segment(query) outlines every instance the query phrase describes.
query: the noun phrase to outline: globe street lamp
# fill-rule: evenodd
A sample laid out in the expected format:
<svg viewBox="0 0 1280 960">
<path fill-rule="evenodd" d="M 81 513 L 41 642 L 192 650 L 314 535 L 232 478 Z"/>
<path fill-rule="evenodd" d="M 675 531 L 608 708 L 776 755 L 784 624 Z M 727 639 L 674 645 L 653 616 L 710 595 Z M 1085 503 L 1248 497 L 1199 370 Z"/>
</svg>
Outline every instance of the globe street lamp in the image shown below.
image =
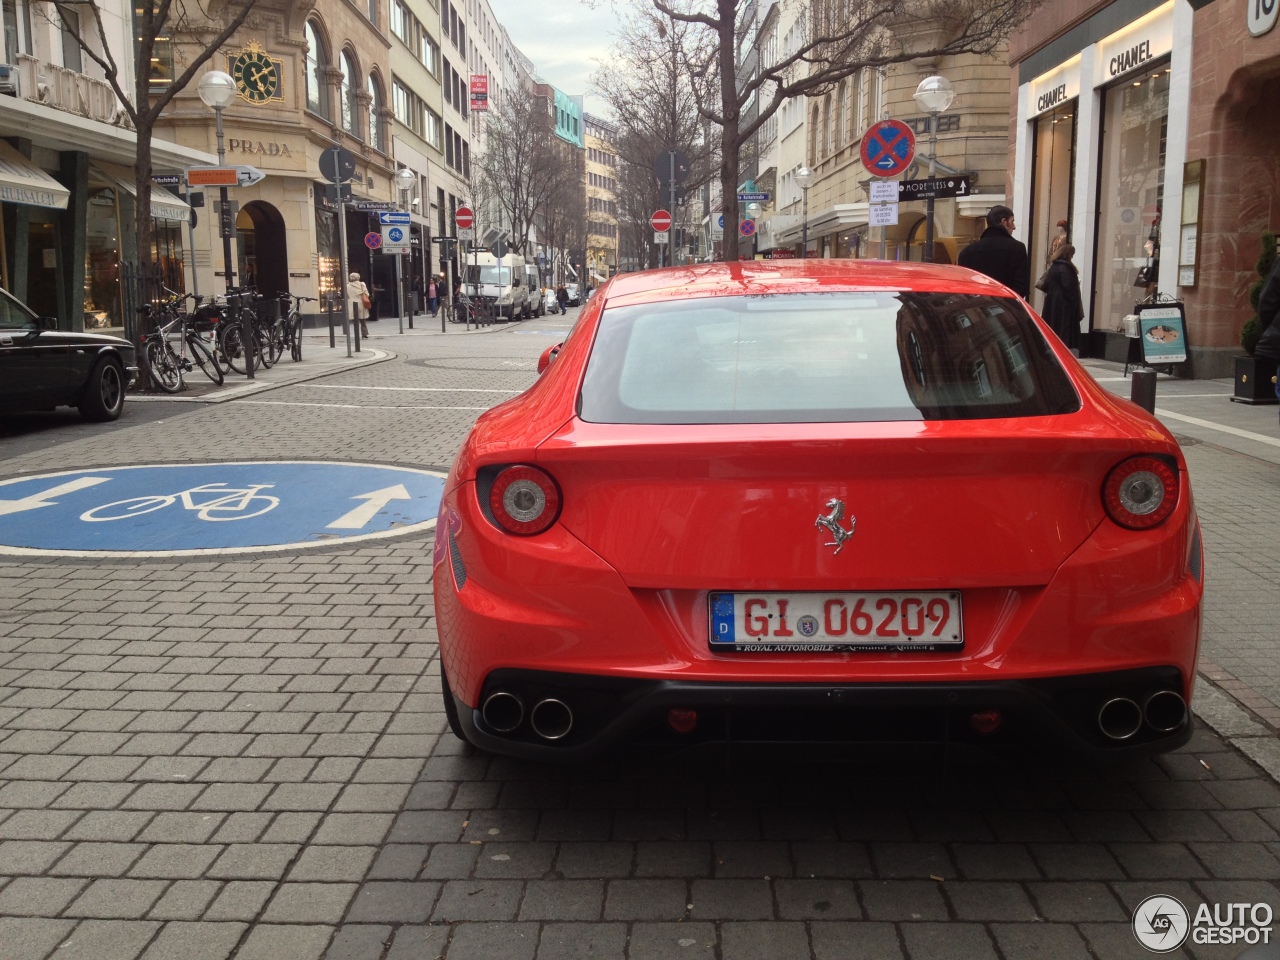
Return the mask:
<svg viewBox="0 0 1280 960">
<path fill-rule="evenodd" d="M 803 164 L 794 174 L 795 182 L 799 185 L 803 192 L 802 250 L 802 258 L 807 256 L 807 246 L 808 228 L 807 224 L 808 212 L 808 192 L 813 180 L 813 171 Z"/>
<path fill-rule="evenodd" d="M 411 170 L 407 168 L 400 168 L 394 176 L 395 183 L 398 193 L 398 204 L 403 211 L 408 212 L 409 206 L 407 199 L 417 180 L 417 175 Z M 399 332 L 403 335 L 407 296 L 406 283 L 407 278 L 403 269 L 403 254 L 396 254 L 397 288 L 399 292 Z M 409 314 L 409 327 L 413 328 L 413 310 L 411 305 L 408 310 Z M 410 236 L 411 232 L 407 226 L 405 232 L 406 236 Z"/>
<path fill-rule="evenodd" d="M 762 206 L 757 202 L 751 202 L 747 204 L 745 212 L 748 219 L 752 221 L 754 227 L 761 216 L 763 211 Z M 752 236 L 752 255 L 754 260 L 758 250 L 758 230 L 753 229 Z"/>
<path fill-rule="evenodd" d="M 219 167 L 225 164 L 223 125 L 223 111 L 237 96 L 235 80 L 224 71 L 212 70 L 204 74 L 198 84 L 197 90 L 201 100 L 215 111 L 217 152 Z M 228 293 L 234 288 L 234 279 L 231 242 L 236 220 L 230 213 L 228 188 L 222 185 L 219 189 L 219 229 L 222 238 L 225 287 Z M 246 311 L 240 311 L 242 348 L 244 353 L 247 376 L 250 380 L 255 378 L 251 325 Z"/>
<path fill-rule="evenodd" d="M 930 147 L 928 176 L 933 179 L 936 163 L 938 117 L 950 107 L 955 97 L 955 92 L 951 83 L 944 77 L 935 75 L 926 78 L 920 82 L 913 97 L 920 108 L 930 115 Z M 934 199 L 931 195 L 927 201 L 924 261 L 930 263 L 934 262 Z"/>
</svg>

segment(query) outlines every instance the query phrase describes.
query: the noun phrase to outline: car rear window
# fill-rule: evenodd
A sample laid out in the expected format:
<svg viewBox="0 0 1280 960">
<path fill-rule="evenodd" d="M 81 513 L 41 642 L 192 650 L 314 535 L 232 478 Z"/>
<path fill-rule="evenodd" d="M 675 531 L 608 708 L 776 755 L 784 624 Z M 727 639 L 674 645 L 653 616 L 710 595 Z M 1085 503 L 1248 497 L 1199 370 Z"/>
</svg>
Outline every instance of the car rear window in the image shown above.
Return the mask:
<svg viewBox="0 0 1280 960">
<path fill-rule="evenodd" d="M 579 415 L 586 421 L 608 423 L 677 424 L 989 419 L 1070 413 L 1080 409 L 1080 398 L 1034 321 L 1016 299 L 949 293 L 888 291 L 882 292 L 776 294 L 702 298 L 632 306 L 605 306 L 579 399 Z"/>
</svg>

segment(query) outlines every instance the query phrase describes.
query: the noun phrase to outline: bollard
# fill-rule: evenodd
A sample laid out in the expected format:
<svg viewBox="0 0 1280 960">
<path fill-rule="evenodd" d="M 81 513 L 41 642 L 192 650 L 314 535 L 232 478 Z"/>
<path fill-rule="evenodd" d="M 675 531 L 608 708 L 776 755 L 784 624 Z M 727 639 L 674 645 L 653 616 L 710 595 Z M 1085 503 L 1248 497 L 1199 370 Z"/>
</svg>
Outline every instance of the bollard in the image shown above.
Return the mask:
<svg viewBox="0 0 1280 960">
<path fill-rule="evenodd" d="M 1150 413 L 1154 414 L 1156 395 L 1157 374 L 1155 370 L 1149 369 L 1140 369 L 1133 372 L 1131 382 L 1131 400 Z"/>
</svg>

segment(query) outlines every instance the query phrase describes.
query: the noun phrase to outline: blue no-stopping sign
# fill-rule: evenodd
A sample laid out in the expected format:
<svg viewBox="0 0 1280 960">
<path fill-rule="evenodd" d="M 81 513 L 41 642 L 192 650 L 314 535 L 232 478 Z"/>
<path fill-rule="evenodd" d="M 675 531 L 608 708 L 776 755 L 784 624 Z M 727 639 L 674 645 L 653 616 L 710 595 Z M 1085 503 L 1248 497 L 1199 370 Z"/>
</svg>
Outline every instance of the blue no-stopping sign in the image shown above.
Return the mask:
<svg viewBox="0 0 1280 960">
<path fill-rule="evenodd" d="M 434 528 L 445 475 L 425 470 L 365 464 L 291 461 L 106 467 L 0 481 L 0 554 L 86 556 L 174 556 L 300 549 L 423 532 Z"/>
</svg>

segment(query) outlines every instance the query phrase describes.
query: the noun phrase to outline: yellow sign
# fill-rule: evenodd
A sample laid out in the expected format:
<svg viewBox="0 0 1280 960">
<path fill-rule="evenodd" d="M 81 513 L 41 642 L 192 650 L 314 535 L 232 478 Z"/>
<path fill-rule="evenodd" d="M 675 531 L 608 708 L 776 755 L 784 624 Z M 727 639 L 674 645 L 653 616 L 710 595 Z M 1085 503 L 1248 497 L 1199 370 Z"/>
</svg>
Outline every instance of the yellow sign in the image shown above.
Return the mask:
<svg viewBox="0 0 1280 960">
<path fill-rule="evenodd" d="M 229 71 L 235 81 L 240 98 L 251 104 L 260 104 L 274 100 L 283 101 L 282 84 L 282 73 L 283 61 L 269 56 L 257 41 L 250 41 L 245 50 L 234 56 L 228 55 Z"/>
</svg>

